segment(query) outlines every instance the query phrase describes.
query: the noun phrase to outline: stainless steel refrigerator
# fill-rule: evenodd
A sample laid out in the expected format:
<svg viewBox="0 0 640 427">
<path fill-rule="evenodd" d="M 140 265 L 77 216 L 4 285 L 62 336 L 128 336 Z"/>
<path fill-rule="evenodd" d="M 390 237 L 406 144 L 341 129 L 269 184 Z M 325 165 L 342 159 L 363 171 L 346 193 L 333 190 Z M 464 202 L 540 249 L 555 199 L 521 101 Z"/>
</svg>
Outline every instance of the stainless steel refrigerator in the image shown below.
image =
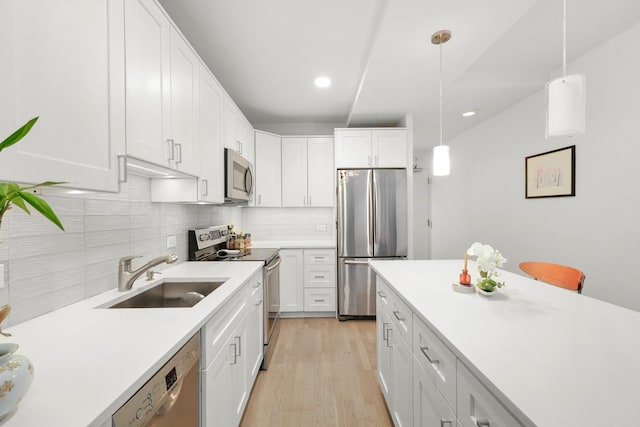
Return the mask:
<svg viewBox="0 0 640 427">
<path fill-rule="evenodd" d="M 407 256 L 407 204 L 406 169 L 339 169 L 337 173 L 337 219 L 338 223 L 337 244 L 338 268 L 338 315 L 340 319 L 356 316 L 372 316 L 376 315 L 375 304 L 375 275 L 368 265 L 369 259 L 400 259 Z"/>
</svg>

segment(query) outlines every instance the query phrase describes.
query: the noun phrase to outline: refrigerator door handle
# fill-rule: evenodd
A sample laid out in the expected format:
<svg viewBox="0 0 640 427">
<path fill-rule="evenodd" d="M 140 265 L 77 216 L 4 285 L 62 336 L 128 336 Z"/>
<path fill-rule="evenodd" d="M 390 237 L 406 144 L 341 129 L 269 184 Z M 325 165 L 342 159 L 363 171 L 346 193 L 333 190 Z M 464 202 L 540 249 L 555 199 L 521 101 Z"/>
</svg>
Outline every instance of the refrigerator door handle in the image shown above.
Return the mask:
<svg viewBox="0 0 640 427">
<path fill-rule="evenodd" d="M 366 260 L 345 260 L 344 263 L 346 264 L 350 264 L 367 265 L 368 263 L 368 261 Z"/>
</svg>

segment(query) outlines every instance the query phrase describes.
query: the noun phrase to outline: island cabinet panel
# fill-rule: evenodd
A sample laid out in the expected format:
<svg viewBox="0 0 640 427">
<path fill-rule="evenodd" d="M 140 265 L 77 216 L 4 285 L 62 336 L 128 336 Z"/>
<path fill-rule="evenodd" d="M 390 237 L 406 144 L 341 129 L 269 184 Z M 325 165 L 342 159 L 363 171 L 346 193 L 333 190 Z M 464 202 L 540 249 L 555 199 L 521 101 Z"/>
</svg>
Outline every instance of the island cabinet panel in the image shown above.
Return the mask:
<svg viewBox="0 0 640 427">
<path fill-rule="evenodd" d="M 420 363 L 414 357 L 413 366 L 414 371 L 413 380 L 413 425 L 421 427 L 443 426 L 450 427 L 455 427 L 456 423 L 455 413 L 449 406 L 442 395 L 433 387 L 433 383 L 431 378 Z"/>
<path fill-rule="evenodd" d="M 480 382 L 436 333 L 433 329 L 393 287 L 378 275 L 376 292 L 377 324 L 377 374 L 379 384 L 395 426 L 498 427 L 516 427 L 524 425 Z"/>
<path fill-rule="evenodd" d="M 465 365 L 458 361 L 457 372 L 458 419 L 463 427 L 475 427 L 479 426 L 502 427 L 518 427 L 523 425 L 507 410 L 471 372 Z"/>
<path fill-rule="evenodd" d="M 456 407 L 456 356 L 451 352 L 425 323 L 414 314 L 413 331 L 413 351 L 415 358 L 419 365 L 430 378 L 437 389 L 445 398 L 448 405 L 455 411 Z"/>
</svg>

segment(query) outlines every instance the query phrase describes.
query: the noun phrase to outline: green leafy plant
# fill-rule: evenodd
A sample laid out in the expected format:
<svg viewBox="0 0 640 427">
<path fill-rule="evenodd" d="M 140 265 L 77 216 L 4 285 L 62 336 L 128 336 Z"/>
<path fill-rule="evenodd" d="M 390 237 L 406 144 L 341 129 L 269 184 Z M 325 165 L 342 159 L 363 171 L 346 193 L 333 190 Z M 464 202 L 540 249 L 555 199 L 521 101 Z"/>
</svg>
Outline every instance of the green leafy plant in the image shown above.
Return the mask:
<svg viewBox="0 0 640 427">
<path fill-rule="evenodd" d="M 48 219 L 61 229 L 65 230 L 55 213 L 46 201 L 32 193 L 31 190 L 41 187 L 63 184 L 59 182 L 46 181 L 35 185 L 21 187 L 15 183 L 0 183 L 0 226 L 4 215 L 13 205 L 15 205 L 30 215 L 29 205 Z M 0 152 L 5 149 L 15 144 L 28 134 L 31 129 L 38 119 L 36 116 L 0 143 Z"/>
</svg>

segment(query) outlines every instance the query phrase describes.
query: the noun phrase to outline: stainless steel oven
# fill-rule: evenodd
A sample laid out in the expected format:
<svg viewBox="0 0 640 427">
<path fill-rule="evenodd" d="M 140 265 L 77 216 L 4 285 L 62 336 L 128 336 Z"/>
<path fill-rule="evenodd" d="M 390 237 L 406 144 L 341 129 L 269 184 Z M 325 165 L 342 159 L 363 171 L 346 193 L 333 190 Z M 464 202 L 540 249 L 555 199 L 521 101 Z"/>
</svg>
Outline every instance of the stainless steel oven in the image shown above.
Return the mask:
<svg viewBox="0 0 640 427">
<path fill-rule="evenodd" d="M 263 269 L 264 305 L 264 352 L 262 368 L 267 369 L 273 353 L 279 332 L 280 308 L 280 277 L 279 268 L 281 261 L 279 254 L 269 262 Z"/>
<path fill-rule="evenodd" d="M 238 256 L 218 256 L 218 251 L 224 248 L 227 240 L 227 225 L 188 230 L 188 252 L 190 261 L 256 261 L 264 263 L 263 272 L 263 317 L 264 321 L 263 334 L 264 349 L 262 369 L 267 369 L 273 353 L 279 332 L 280 308 L 280 274 L 279 269 L 281 260 L 278 249 L 272 248 L 255 248 L 243 249 Z"/>
</svg>

